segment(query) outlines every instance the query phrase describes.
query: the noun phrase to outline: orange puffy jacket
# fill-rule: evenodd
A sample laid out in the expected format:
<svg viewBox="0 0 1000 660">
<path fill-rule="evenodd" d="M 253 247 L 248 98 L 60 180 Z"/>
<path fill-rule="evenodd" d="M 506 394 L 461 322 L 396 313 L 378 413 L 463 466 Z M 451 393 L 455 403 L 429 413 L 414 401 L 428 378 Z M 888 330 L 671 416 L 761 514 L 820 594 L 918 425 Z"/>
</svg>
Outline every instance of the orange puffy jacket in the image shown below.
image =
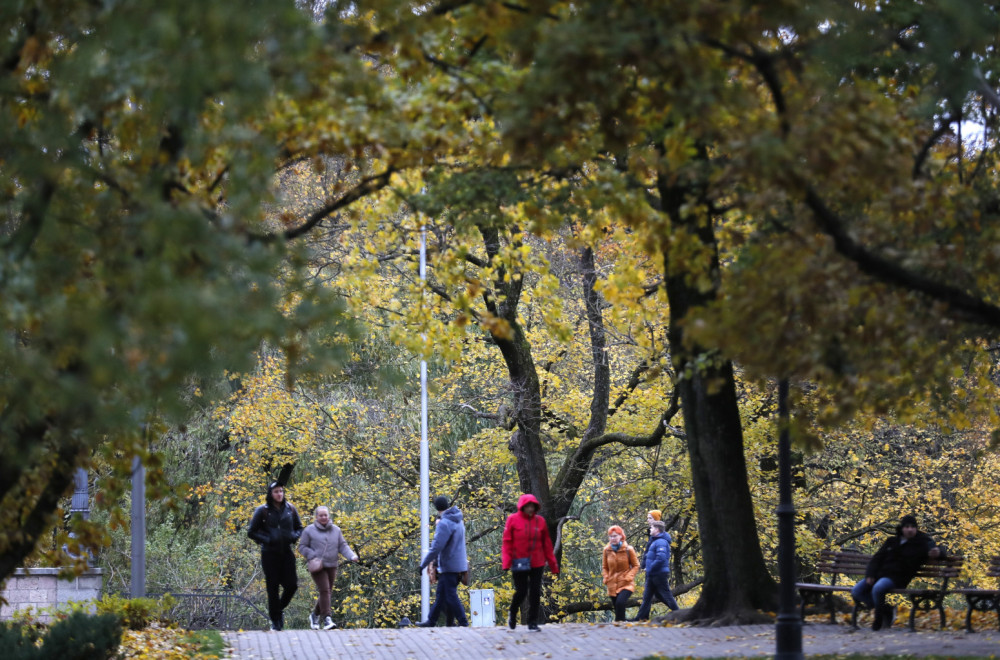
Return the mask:
<svg viewBox="0 0 1000 660">
<path fill-rule="evenodd" d="M 639 563 L 635 550 L 624 541 L 618 551 L 614 551 L 609 544 L 604 547 L 602 566 L 603 580 L 608 589 L 609 596 L 614 597 L 622 590 L 635 591 L 634 579 L 639 569 Z"/>
</svg>

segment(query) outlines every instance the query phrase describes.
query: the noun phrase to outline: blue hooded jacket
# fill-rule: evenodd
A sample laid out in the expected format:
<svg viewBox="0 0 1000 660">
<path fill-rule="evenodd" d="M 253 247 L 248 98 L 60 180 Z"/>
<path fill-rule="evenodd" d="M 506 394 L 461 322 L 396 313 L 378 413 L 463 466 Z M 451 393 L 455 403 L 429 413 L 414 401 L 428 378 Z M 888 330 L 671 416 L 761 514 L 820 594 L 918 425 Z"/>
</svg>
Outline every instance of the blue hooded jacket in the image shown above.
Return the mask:
<svg viewBox="0 0 1000 660">
<path fill-rule="evenodd" d="M 427 554 L 423 559 L 420 565 L 421 570 L 438 557 L 438 571 L 442 573 L 460 573 L 469 569 L 465 543 L 465 530 L 462 513 L 455 505 L 443 512 L 436 526 L 433 542 Z"/>
<path fill-rule="evenodd" d="M 645 553 L 647 574 L 651 575 L 670 574 L 670 536 L 662 532 L 659 536 L 652 537 Z"/>
</svg>

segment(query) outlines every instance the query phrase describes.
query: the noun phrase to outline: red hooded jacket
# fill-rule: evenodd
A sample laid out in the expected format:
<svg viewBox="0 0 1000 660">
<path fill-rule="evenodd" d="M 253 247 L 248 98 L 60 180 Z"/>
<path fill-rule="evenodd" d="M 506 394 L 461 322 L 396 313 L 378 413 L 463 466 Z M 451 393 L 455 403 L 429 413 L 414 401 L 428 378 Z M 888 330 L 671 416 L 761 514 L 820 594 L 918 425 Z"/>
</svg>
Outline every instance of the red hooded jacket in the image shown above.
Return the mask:
<svg viewBox="0 0 1000 660">
<path fill-rule="evenodd" d="M 553 574 L 558 574 L 559 570 L 546 522 L 542 516 L 536 514 L 529 516 L 522 509 L 528 504 L 535 504 L 536 510 L 540 508 L 539 502 L 532 494 L 523 494 L 519 499 L 517 505 L 518 511 L 507 518 L 502 541 L 502 568 L 507 571 L 515 558 L 530 557 L 532 568 L 542 567 L 547 563 Z"/>
</svg>

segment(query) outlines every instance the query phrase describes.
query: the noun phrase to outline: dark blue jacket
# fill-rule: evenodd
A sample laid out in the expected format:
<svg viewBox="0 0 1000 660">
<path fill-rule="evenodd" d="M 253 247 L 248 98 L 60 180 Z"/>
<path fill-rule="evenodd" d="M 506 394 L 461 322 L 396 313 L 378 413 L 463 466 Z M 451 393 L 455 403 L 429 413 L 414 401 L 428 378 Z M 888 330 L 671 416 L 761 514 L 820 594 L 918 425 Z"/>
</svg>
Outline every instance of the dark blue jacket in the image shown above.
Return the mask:
<svg viewBox="0 0 1000 660">
<path fill-rule="evenodd" d="M 646 547 L 640 558 L 640 564 L 639 566 L 640 570 L 646 570 L 646 558 L 649 551 L 649 546 L 652 539 L 652 535 L 648 535 Z M 668 554 L 669 552 L 669 546 L 672 541 L 672 538 L 668 532 L 665 531 L 660 534 L 660 538 L 665 538 L 668 545 Z M 668 555 L 668 572 L 669 570 L 669 553 Z"/>
<path fill-rule="evenodd" d="M 659 535 L 651 538 L 645 553 L 646 569 L 648 575 L 670 574 L 670 537 L 666 532 Z"/>
<path fill-rule="evenodd" d="M 453 506 L 442 513 L 436 525 L 433 542 L 427 554 L 423 559 L 420 565 L 421 570 L 438 557 L 438 573 L 461 573 L 468 570 L 468 564 L 465 541 L 465 530 L 462 512 L 457 507 Z"/>
</svg>

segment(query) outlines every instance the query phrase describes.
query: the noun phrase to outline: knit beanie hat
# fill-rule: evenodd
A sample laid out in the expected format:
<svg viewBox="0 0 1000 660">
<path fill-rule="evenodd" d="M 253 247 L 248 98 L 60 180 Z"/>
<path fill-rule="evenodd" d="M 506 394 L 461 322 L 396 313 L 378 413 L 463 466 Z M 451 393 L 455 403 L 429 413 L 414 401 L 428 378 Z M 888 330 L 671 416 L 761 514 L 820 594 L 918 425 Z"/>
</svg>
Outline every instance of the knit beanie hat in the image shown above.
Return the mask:
<svg viewBox="0 0 1000 660">
<path fill-rule="evenodd" d="M 612 525 L 607 531 L 608 535 L 615 533 L 621 536 L 623 543 L 626 537 L 624 530 L 621 527 L 617 525 Z"/>
<path fill-rule="evenodd" d="M 903 516 L 901 520 L 901 527 L 909 526 L 918 527 L 916 517 L 912 514 L 908 514 Z"/>
<path fill-rule="evenodd" d="M 652 517 L 656 521 L 662 521 L 662 514 L 660 510 L 652 510 L 647 513 L 647 515 Z"/>
<path fill-rule="evenodd" d="M 448 509 L 450 505 L 450 500 L 445 496 L 439 496 L 434 499 L 433 503 L 436 510 L 440 512 Z"/>
<path fill-rule="evenodd" d="M 284 487 L 283 483 L 279 481 L 273 481 L 267 488 L 266 499 L 268 503 L 274 502 L 272 495 L 273 490 L 278 487 Z"/>
</svg>

